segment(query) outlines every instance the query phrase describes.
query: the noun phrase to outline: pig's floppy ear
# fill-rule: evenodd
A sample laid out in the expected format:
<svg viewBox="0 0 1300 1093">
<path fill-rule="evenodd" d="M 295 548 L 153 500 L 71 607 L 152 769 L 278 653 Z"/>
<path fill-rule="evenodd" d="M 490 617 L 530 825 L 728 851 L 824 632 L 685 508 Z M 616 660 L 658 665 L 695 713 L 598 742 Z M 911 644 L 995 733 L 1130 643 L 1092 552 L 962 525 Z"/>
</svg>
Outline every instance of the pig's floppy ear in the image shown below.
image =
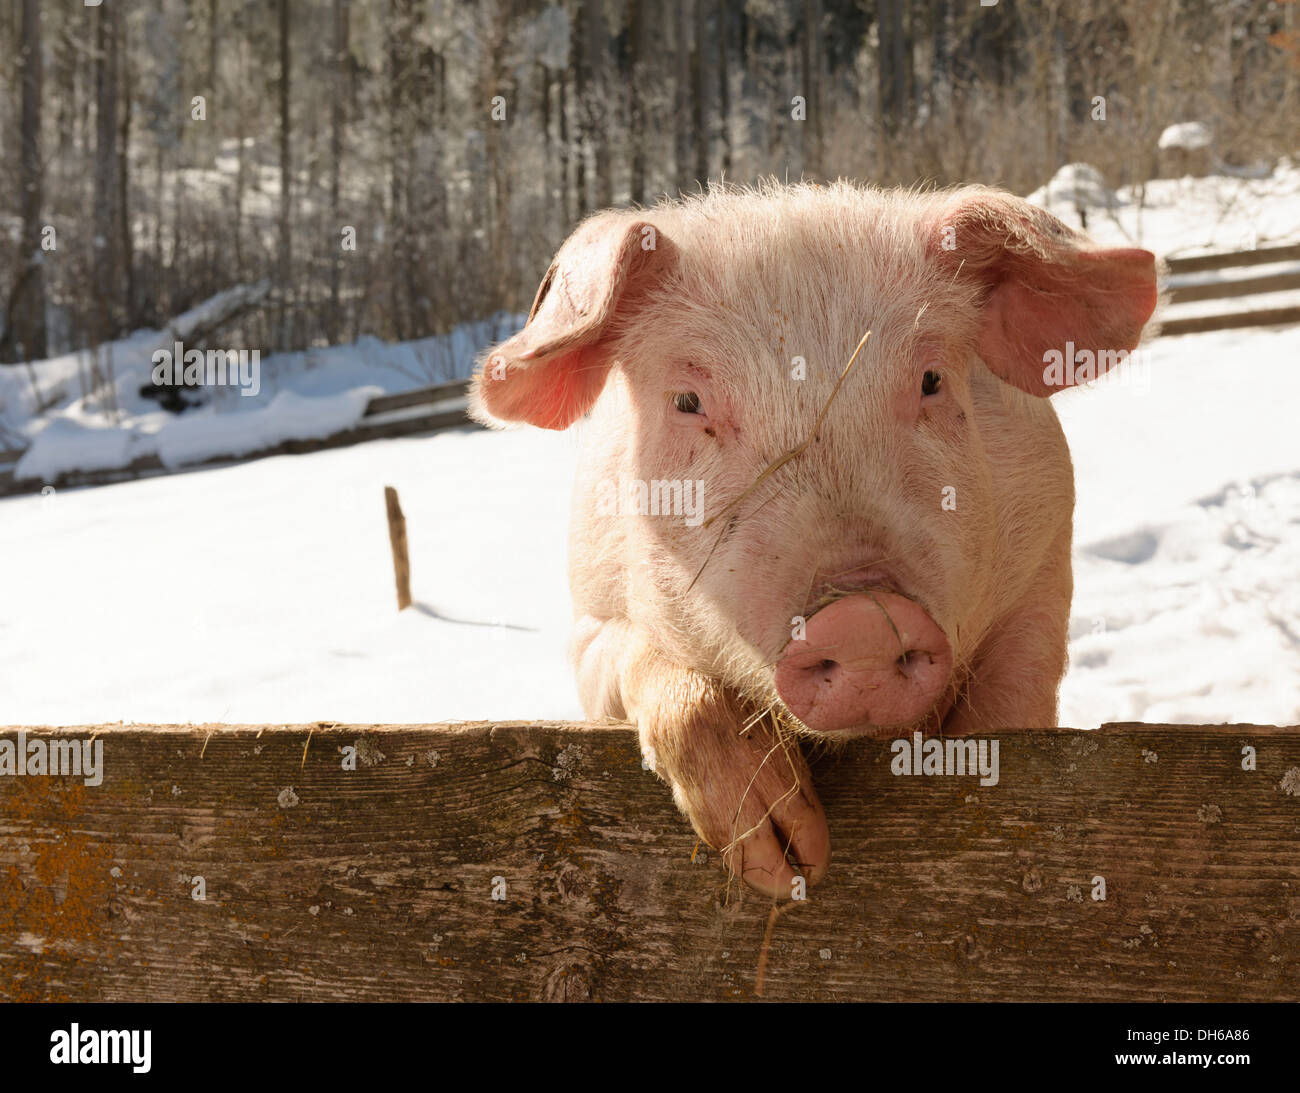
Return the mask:
<svg viewBox="0 0 1300 1093">
<path fill-rule="evenodd" d="M 523 422 L 550 429 L 565 429 L 592 407 L 604 386 L 611 364 L 606 344 L 616 316 L 625 315 L 672 256 L 672 245 L 653 226 L 623 214 L 603 213 L 584 222 L 562 246 L 541 283 L 524 329 L 490 351 L 473 381 L 470 396 L 471 416 L 487 425 Z"/>
<path fill-rule="evenodd" d="M 986 285 L 978 338 L 979 355 L 996 375 L 1031 395 L 1046 396 L 1074 381 L 1073 369 L 1048 371 L 1051 350 L 1065 355 L 1067 342 L 1092 351 L 1126 351 L 1135 348 L 1158 300 L 1155 257 L 1146 250 L 1100 248 L 1041 208 L 1001 191 L 971 187 L 953 194 L 930 226 L 932 251 L 955 278 Z M 1099 367 L 1116 356 L 1097 352 Z"/>
</svg>

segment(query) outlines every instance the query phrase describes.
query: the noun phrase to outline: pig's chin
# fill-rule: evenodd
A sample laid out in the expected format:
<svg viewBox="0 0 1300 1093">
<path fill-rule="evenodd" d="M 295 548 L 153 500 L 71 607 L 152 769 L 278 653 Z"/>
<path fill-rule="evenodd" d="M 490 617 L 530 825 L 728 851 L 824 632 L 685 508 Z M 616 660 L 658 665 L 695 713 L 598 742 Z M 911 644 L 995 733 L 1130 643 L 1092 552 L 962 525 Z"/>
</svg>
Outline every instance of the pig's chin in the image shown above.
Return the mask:
<svg viewBox="0 0 1300 1093">
<path fill-rule="evenodd" d="M 781 704 L 780 719 L 784 726 L 798 735 L 814 741 L 832 744 L 844 743 L 858 739 L 891 739 L 910 736 L 913 732 L 920 731 L 924 733 L 933 732 L 941 728 L 951 703 L 943 703 L 924 715 L 910 721 L 892 725 L 879 725 L 867 722 L 833 729 L 819 729 L 808 726 Z"/>
</svg>

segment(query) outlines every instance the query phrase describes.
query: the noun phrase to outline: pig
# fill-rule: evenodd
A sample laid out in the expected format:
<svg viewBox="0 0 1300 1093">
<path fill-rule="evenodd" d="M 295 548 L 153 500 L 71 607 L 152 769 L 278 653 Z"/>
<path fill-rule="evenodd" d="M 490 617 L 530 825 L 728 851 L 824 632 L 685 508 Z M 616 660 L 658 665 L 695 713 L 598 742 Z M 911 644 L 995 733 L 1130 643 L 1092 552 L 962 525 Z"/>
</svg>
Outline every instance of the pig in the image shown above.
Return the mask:
<svg viewBox="0 0 1300 1093">
<path fill-rule="evenodd" d="M 486 352 L 471 388 L 471 412 L 481 423 L 563 429 L 582 421 L 572 516 L 569 573 L 575 621 L 570 653 L 586 715 L 634 722 L 644 752 L 703 841 L 720 851 L 729 871 L 763 894 L 786 896 L 824 876 L 831 856 L 827 823 L 800 743 L 923 733 L 962 735 L 1055 725 L 1072 590 L 1073 464 L 1049 395 L 1091 375 L 1052 367 L 1070 343 L 1096 351 L 1103 368 L 1137 346 L 1157 301 L 1155 259 L 1147 250 L 1102 248 L 1029 202 L 992 188 L 890 191 L 842 182 L 719 189 L 645 209 L 604 211 L 583 222 L 555 255 L 521 332 Z"/>
</svg>

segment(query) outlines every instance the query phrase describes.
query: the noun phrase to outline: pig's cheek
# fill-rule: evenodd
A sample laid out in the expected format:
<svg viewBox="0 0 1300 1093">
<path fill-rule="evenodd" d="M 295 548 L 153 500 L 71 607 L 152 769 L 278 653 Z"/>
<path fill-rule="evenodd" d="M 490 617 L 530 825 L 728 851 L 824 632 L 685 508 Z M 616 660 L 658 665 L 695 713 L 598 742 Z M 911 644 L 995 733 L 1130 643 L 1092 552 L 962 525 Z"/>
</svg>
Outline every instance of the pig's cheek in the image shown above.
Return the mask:
<svg viewBox="0 0 1300 1093">
<path fill-rule="evenodd" d="M 659 446 L 662 463 L 666 469 L 681 468 L 693 464 L 707 439 L 699 425 L 693 422 L 688 424 L 672 423 L 665 431 L 665 435 Z"/>
</svg>

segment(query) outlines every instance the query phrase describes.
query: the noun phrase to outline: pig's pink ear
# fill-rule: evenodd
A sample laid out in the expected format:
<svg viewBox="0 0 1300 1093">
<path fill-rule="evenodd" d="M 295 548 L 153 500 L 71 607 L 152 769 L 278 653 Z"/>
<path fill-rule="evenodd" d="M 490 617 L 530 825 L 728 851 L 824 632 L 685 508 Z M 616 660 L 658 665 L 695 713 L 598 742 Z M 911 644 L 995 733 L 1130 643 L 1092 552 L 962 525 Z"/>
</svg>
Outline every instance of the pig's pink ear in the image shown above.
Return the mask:
<svg viewBox="0 0 1300 1093">
<path fill-rule="evenodd" d="M 1158 300 L 1154 255 L 1142 249 L 1101 249 L 1045 211 L 1024 200 L 996 190 L 972 187 L 954 193 L 929 226 L 932 252 L 956 279 L 976 281 L 987 287 L 978 339 L 980 356 L 994 373 L 1025 392 L 1046 397 L 1074 380 L 1074 369 L 1049 368 L 1053 350 L 1066 357 L 1068 341 L 1078 349 L 1119 351 L 1135 349 Z M 1114 361 L 1114 354 L 1096 354 L 1099 362 Z"/>
<path fill-rule="evenodd" d="M 550 429 L 565 429 L 592 407 L 604 386 L 611 364 L 607 343 L 616 318 L 625 318 L 657 275 L 663 271 L 674 253 L 671 243 L 649 224 L 620 213 L 603 213 L 584 222 L 562 246 L 541 283 L 524 329 L 489 352 L 470 389 L 471 416 L 487 424 L 523 422 Z"/>
</svg>

